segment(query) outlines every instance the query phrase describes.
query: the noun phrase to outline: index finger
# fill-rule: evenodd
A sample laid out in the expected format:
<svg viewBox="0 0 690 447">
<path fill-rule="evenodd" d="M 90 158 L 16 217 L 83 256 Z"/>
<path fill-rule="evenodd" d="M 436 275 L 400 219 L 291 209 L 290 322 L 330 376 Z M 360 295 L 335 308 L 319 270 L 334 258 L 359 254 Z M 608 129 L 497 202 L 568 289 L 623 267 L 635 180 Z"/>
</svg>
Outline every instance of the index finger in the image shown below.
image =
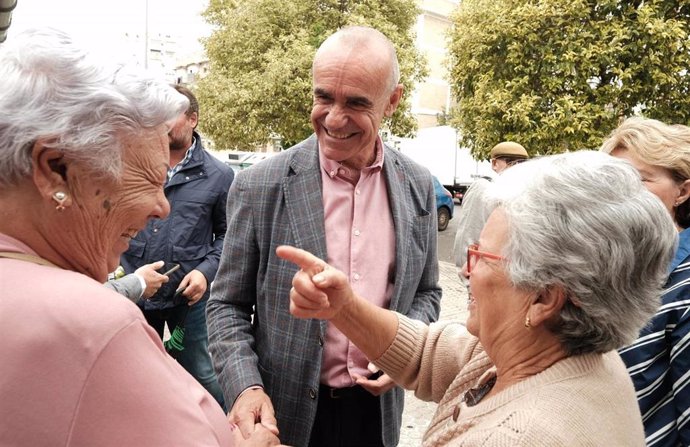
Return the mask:
<svg viewBox="0 0 690 447">
<path fill-rule="evenodd" d="M 311 275 L 314 275 L 322 272 L 326 268 L 326 264 L 323 260 L 304 250 L 290 246 L 285 245 L 276 247 L 276 254 L 280 258 L 293 263 L 300 267 L 303 270 Z"/>
</svg>

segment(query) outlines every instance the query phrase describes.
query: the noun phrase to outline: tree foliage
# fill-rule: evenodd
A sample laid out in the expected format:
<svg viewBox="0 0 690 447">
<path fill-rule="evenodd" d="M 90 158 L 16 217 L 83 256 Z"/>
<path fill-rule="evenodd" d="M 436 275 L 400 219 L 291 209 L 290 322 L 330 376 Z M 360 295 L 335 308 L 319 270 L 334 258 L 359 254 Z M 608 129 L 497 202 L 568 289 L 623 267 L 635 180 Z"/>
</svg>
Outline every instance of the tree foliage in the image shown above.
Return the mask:
<svg viewBox="0 0 690 447">
<path fill-rule="evenodd" d="M 250 148 L 268 141 L 271 134 L 279 134 L 283 139 L 284 145 L 300 141 L 312 133 L 309 116 L 311 109 L 311 65 L 316 49 L 331 34 L 344 25 L 365 25 L 374 27 L 387 35 L 396 46 L 401 67 L 401 80 L 407 93 L 426 74 L 422 58 L 414 45 L 413 27 L 418 13 L 414 0 L 388 0 L 384 2 L 368 0 L 290 0 L 211 0 L 204 14 L 207 21 L 216 27 L 204 44 L 211 64 L 210 75 L 199 81 L 196 92 L 203 108 L 204 117 L 200 122 L 201 129 L 214 140 L 217 146 Z M 409 103 L 405 99 L 391 120 L 390 127 L 394 133 L 404 135 L 415 129 L 415 122 L 409 111 Z"/>
<path fill-rule="evenodd" d="M 477 156 L 485 158 L 493 145 L 502 140 L 517 140 L 533 154 L 548 154 L 584 148 L 596 148 L 623 117 L 639 114 L 669 122 L 687 124 L 690 119 L 690 78 L 687 71 L 690 66 L 689 35 L 690 3 L 683 0 L 463 0 L 453 17 L 454 26 L 450 38 L 450 58 L 451 86 L 458 101 L 450 122 L 462 132 L 464 144 Z"/>
</svg>

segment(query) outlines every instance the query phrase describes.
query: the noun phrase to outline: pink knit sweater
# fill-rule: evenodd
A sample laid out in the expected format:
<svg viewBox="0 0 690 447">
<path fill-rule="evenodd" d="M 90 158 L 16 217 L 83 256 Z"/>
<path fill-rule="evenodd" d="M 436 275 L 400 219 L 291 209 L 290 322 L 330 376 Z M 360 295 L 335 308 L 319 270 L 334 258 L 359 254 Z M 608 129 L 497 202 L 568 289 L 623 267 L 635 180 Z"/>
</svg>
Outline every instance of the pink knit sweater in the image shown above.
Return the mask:
<svg viewBox="0 0 690 447">
<path fill-rule="evenodd" d="M 19 260 L 0 258 L 0 283 L 3 289 L 0 301 L 0 335 L 3 345 L 0 363 L 0 446 L 88 446 L 109 447 L 132 446 L 233 446 L 232 433 L 223 411 L 203 387 L 166 353 L 159 337 L 146 322 L 140 310 L 130 301 L 82 274 Z M 34 254 L 25 244 L 0 233 L 0 251 Z"/>
<path fill-rule="evenodd" d="M 375 363 L 405 388 L 414 390 L 419 399 L 440 403 L 424 437 L 423 446 L 644 446 L 643 427 L 632 384 L 621 359 L 615 351 L 604 354 L 590 354 L 570 357 L 556 363 L 543 372 L 522 381 L 470 407 L 462 401 L 465 393 L 493 374 L 493 365 L 476 338 L 469 334 L 461 324 L 437 323 L 428 326 L 400 315 L 397 339 Z"/>
</svg>

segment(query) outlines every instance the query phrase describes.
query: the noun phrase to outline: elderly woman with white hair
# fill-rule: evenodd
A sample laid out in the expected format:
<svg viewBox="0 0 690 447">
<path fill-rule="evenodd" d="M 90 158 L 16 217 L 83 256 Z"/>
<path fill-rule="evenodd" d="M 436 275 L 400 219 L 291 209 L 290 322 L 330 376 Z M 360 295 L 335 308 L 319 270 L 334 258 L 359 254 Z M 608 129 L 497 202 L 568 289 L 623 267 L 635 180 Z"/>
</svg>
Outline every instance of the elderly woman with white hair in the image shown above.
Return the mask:
<svg viewBox="0 0 690 447">
<path fill-rule="evenodd" d="M 328 319 L 386 373 L 420 398 L 440 403 L 424 438 L 424 446 L 501 446 L 644 445 L 643 428 L 631 381 L 616 349 L 631 341 L 654 311 L 676 240 L 674 226 L 663 206 L 643 186 L 636 171 L 626 163 L 598 152 L 577 152 L 528 161 L 504 173 L 488 192 L 494 207 L 477 244 L 470 247 L 464 272 L 471 287 L 468 324 L 441 322 L 427 326 L 390 311 L 378 308 L 351 291 L 346 276 L 305 251 L 286 246 L 278 247 L 278 255 L 300 267 L 293 280 L 290 310 L 297 317 Z"/>
<path fill-rule="evenodd" d="M 644 327 L 634 342 L 620 350 L 621 357 L 627 366 L 635 387 L 644 425 L 648 445 L 661 446 L 690 445 L 690 215 L 690 127 L 683 125 L 668 125 L 657 120 L 635 117 L 625 120 L 602 145 L 601 151 L 629 161 L 639 172 L 645 186 L 660 199 L 673 219 L 679 234 L 679 244 L 674 258 L 668 268 L 669 275 L 656 314 Z"/>
<path fill-rule="evenodd" d="M 31 446 L 166 446 L 175 445 L 212 446 L 245 443 L 232 429 L 215 400 L 165 352 L 161 341 L 133 303 L 103 286 L 108 273 L 116 268 L 133 235 L 152 217 L 163 218 L 170 212 L 163 190 L 169 162 L 167 125 L 187 109 L 188 100 L 168 86 L 139 73 L 104 63 L 76 46 L 66 34 L 50 29 L 27 31 L 0 45 L 0 261 L 0 335 L 3 345 L 0 367 L 0 445 Z M 266 445 L 279 442 L 273 433 L 259 427 L 250 445 Z"/>
</svg>

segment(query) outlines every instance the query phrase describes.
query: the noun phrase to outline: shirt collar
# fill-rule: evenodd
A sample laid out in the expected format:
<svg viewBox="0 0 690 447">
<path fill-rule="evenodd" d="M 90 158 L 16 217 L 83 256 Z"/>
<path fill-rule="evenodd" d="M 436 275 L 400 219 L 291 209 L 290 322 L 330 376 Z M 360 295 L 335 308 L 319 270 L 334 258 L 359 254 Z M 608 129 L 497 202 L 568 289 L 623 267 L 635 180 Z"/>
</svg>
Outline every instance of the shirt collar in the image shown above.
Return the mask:
<svg viewBox="0 0 690 447">
<path fill-rule="evenodd" d="M 319 159 L 322 168 L 329 177 L 333 178 L 339 176 L 351 181 L 359 179 L 359 172 L 328 158 L 319 150 Z M 382 169 L 384 160 L 384 149 L 382 141 L 380 137 L 377 137 L 375 144 L 375 150 L 376 156 L 374 162 L 369 166 L 362 169 L 362 171 L 379 171 Z"/>
<path fill-rule="evenodd" d="M 675 254 L 674 258 L 669 268 L 669 272 L 671 272 L 677 268 L 683 260 L 685 260 L 690 254 L 690 228 L 680 231 L 679 236 L 678 247 Z"/>
<path fill-rule="evenodd" d="M 191 145 L 186 152 L 185 157 L 178 163 L 175 166 L 168 170 L 168 181 L 183 167 L 188 164 L 191 159 L 193 155 L 196 144 L 196 138 L 197 137 L 193 136 Z"/>
</svg>

